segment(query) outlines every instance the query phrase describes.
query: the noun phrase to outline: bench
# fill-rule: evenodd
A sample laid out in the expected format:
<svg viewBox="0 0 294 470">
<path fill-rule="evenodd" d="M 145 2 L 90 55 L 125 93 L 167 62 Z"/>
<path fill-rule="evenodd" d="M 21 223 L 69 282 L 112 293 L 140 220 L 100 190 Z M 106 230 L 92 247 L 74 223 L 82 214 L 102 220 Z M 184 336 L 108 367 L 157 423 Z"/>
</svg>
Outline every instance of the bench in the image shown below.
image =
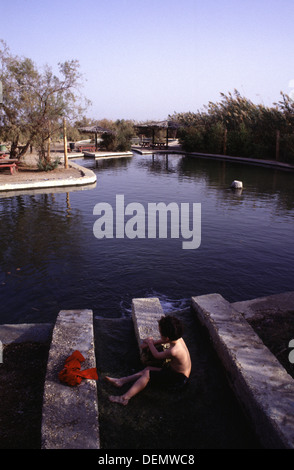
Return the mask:
<svg viewBox="0 0 294 470">
<path fill-rule="evenodd" d="M 10 173 L 11 175 L 16 171 L 18 170 L 16 163 L 7 163 L 0 160 L 0 169 L 7 168 L 11 169 L 10 170 Z"/>
<path fill-rule="evenodd" d="M 91 145 L 87 146 L 78 146 L 77 149 L 79 152 L 88 151 L 95 151 L 96 149 L 95 145 Z"/>
</svg>

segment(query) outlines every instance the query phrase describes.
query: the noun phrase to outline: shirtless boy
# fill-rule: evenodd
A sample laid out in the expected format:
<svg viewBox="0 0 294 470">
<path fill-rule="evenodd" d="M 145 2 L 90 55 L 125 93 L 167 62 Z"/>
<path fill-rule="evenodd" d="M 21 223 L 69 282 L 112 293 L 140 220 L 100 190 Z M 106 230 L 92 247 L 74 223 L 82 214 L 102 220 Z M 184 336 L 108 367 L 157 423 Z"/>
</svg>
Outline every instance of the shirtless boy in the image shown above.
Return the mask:
<svg viewBox="0 0 294 470">
<path fill-rule="evenodd" d="M 184 385 L 188 380 L 191 370 L 191 358 L 187 347 L 182 337 L 183 330 L 181 322 L 175 317 L 169 315 L 161 318 L 158 323 L 161 340 L 155 341 L 151 338 L 148 338 L 143 341 L 142 348 L 148 347 L 155 359 L 163 360 L 168 359 L 170 360 L 168 367 L 161 368 L 155 367 L 147 367 L 143 370 L 133 375 L 121 378 L 117 378 L 105 377 L 109 382 L 118 387 L 130 382 L 134 382 L 130 389 L 122 395 L 109 397 L 110 401 L 122 404 L 127 405 L 130 399 L 144 389 L 149 382 L 169 386 Z M 169 344 L 170 347 L 161 352 L 156 349 L 156 344 Z"/>
</svg>

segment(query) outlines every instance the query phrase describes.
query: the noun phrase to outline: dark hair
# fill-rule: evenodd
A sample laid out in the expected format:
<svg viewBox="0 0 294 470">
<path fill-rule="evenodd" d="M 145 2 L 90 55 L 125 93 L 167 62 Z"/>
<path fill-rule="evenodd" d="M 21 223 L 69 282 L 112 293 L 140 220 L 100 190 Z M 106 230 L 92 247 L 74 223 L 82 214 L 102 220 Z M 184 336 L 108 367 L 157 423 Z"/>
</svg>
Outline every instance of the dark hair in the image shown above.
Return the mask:
<svg viewBox="0 0 294 470">
<path fill-rule="evenodd" d="M 163 316 L 158 322 L 161 335 L 168 338 L 172 341 L 176 340 L 182 337 L 183 331 L 183 326 L 180 320 L 174 316 L 168 315 L 167 316 Z"/>
</svg>

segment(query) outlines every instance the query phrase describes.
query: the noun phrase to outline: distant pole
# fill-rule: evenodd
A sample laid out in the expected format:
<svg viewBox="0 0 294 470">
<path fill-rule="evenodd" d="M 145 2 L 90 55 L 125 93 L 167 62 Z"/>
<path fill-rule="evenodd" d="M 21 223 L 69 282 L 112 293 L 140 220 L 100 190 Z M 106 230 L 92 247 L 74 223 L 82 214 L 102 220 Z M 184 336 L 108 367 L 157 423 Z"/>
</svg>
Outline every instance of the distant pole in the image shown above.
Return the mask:
<svg viewBox="0 0 294 470">
<path fill-rule="evenodd" d="M 223 154 L 226 155 L 227 138 L 227 128 L 225 128 L 224 133 L 224 141 L 223 150 Z"/>
<path fill-rule="evenodd" d="M 47 154 L 47 159 L 49 162 L 50 158 L 50 150 L 51 136 L 50 138 L 51 134 L 51 127 L 50 122 L 49 120 L 48 127 L 49 135 L 48 139 Z"/>
<path fill-rule="evenodd" d="M 280 146 L 280 130 L 276 130 L 276 160 L 279 160 Z"/>
<path fill-rule="evenodd" d="M 67 144 L 66 127 L 66 121 L 64 117 L 63 119 L 63 127 L 64 145 L 64 165 L 66 169 L 68 168 L 68 164 L 67 149 Z"/>
</svg>

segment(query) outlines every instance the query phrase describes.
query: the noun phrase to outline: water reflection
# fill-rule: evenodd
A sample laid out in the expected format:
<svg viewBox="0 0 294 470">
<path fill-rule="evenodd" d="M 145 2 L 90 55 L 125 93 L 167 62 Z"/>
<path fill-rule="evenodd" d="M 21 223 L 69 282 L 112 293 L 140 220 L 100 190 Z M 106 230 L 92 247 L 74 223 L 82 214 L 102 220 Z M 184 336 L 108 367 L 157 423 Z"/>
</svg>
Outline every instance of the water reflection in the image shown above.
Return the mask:
<svg viewBox="0 0 294 470">
<path fill-rule="evenodd" d="M 50 297 L 50 293 L 62 281 L 58 277 L 66 272 L 66 267 L 70 264 L 73 253 L 79 258 L 82 242 L 82 234 L 75 228 L 81 224 L 81 213 L 79 209 L 71 209 L 69 193 L 59 194 L 52 193 L 27 196 L 17 196 L 0 200 L 0 211 L 1 215 L 0 234 L 1 240 L 0 251 L 1 269 L 0 273 L 1 279 L 1 292 L 2 306 L 5 312 L 5 305 L 11 305 L 11 299 L 14 299 L 14 311 L 10 313 L 6 321 L 10 321 L 19 315 L 19 311 L 34 309 L 38 310 L 40 294 Z"/>
</svg>

